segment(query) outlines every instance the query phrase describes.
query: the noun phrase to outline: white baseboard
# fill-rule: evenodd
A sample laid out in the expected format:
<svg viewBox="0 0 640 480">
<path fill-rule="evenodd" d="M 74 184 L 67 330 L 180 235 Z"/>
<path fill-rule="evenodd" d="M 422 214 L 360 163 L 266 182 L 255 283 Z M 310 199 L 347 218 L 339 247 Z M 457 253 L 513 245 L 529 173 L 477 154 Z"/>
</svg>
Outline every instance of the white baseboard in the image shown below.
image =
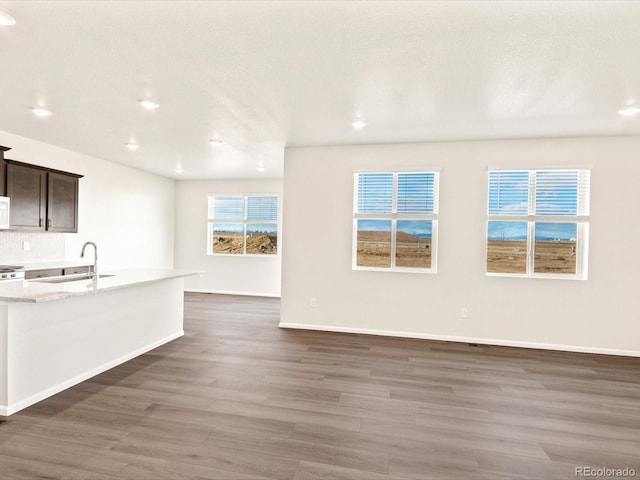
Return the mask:
<svg viewBox="0 0 640 480">
<path fill-rule="evenodd" d="M 21 410 L 71 387 L 108 370 L 171 341 L 184 335 L 184 330 L 182 330 L 127 354 L 112 361 L 106 363 L 66 381 L 42 391 L 18 402 L 8 405 L 0 405 L 0 416 L 9 416 Z"/>
<path fill-rule="evenodd" d="M 190 288 L 185 288 L 184 291 L 187 292 L 198 293 L 219 294 L 226 295 L 249 296 L 263 297 L 276 298 L 280 298 L 279 294 L 260 293 L 254 292 L 225 291 L 217 290 L 202 289 Z"/>
<path fill-rule="evenodd" d="M 561 351 L 633 357 L 640 357 L 640 351 L 634 350 L 627 350 L 582 346 L 555 344 L 549 344 L 508 340 L 455 336 L 386 330 L 381 330 L 334 326 L 301 324 L 280 322 L 278 327 L 282 328 L 323 331 L 360 334 L 421 339 L 465 343 L 472 343 L 490 345 Z"/>
</svg>

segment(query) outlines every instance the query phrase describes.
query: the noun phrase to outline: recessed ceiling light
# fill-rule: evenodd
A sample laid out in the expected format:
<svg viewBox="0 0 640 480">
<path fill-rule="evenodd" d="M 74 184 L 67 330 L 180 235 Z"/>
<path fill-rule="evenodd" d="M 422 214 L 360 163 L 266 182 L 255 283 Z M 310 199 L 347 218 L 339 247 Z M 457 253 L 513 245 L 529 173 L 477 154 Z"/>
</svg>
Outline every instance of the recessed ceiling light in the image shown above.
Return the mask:
<svg viewBox="0 0 640 480">
<path fill-rule="evenodd" d="M 0 12 L 0 26 L 12 26 L 16 24 L 16 22 L 14 18 L 10 15 L 4 12 Z"/>
<path fill-rule="evenodd" d="M 135 151 L 139 149 L 140 145 L 134 142 L 128 142 L 126 145 L 127 148 L 132 151 Z"/>
<path fill-rule="evenodd" d="M 152 110 L 157 109 L 160 105 L 157 103 L 151 100 L 140 100 L 140 105 L 144 108 L 148 110 Z"/>
<path fill-rule="evenodd" d="M 366 126 L 366 122 L 365 122 L 362 120 L 357 120 L 353 122 L 352 123 L 351 125 L 356 129 L 362 129 Z"/>
<path fill-rule="evenodd" d="M 223 144 L 223 141 L 217 138 L 214 138 L 209 141 L 211 145 L 215 146 L 219 146 Z"/>
<path fill-rule="evenodd" d="M 174 170 L 175 173 L 180 174 L 184 172 L 184 169 L 179 165 L 178 164 Z"/>
<path fill-rule="evenodd" d="M 618 113 L 622 116 L 630 117 L 631 116 L 637 115 L 640 111 L 640 106 L 633 104 L 635 105 L 628 105 L 618 111 Z"/>
<path fill-rule="evenodd" d="M 32 111 L 36 116 L 41 117 L 48 117 L 52 115 L 52 111 L 49 110 L 43 107 L 36 107 L 32 109 Z"/>
</svg>

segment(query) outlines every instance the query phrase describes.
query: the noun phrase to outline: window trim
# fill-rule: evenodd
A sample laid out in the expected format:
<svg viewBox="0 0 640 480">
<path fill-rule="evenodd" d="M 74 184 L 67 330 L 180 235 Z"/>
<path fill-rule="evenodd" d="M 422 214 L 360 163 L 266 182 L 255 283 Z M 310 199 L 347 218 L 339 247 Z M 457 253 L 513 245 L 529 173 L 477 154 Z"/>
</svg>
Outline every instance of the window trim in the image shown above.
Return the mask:
<svg viewBox="0 0 640 480">
<path fill-rule="evenodd" d="M 438 231 L 439 209 L 440 169 L 385 171 L 354 171 L 352 235 L 352 271 L 367 271 L 433 274 L 437 274 Z M 431 241 L 431 267 L 427 268 L 421 267 L 396 267 L 396 246 L 397 220 L 416 220 L 431 221 L 432 232 Z M 390 248 L 391 258 L 389 267 L 374 267 L 357 265 L 358 219 L 391 220 L 391 243 Z M 433 174 L 434 178 L 433 209 L 434 213 L 421 213 L 417 214 L 407 213 L 397 213 L 398 193 L 398 176 L 404 174 Z M 393 174 L 392 201 L 392 213 L 357 213 L 358 195 L 358 178 L 359 174 Z"/>
<path fill-rule="evenodd" d="M 280 224 L 281 210 L 280 193 L 223 193 L 221 194 L 207 194 L 207 256 L 226 257 L 276 258 L 281 255 L 280 241 L 281 237 L 281 229 Z M 224 219 L 219 221 L 218 223 L 238 224 L 243 226 L 243 253 L 218 253 L 213 251 L 213 225 L 216 221 L 210 211 L 209 206 L 212 198 L 217 197 L 243 197 L 244 205 L 244 216 L 243 220 L 230 220 Z M 270 224 L 276 226 L 276 254 L 246 253 L 246 248 L 247 226 L 252 224 Z M 248 210 L 248 197 L 275 197 L 277 200 L 277 216 L 276 220 L 247 220 Z"/>
<path fill-rule="evenodd" d="M 548 279 L 561 280 L 588 280 L 588 255 L 590 212 L 586 215 L 583 210 L 590 210 L 591 167 L 542 167 L 533 169 L 527 168 L 489 168 L 487 175 L 487 218 L 485 224 L 485 240 L 486 244 L 484 264 L 486 276 L 495 277 Z M 577 206 L 576 215 L 535 215 L 535 196 L 536 190 L 535 173 L 549 171 L 577 171 L 579 176 L 587 171 L 588 177 L 586 184 L 587 191 L 586 206 L 580 203 L 584 193 L 580 191 L 581 185 L 578 179 Z M 563 273 L 535 272 L 535 223 L 576 223 L 576 245 L 575 249 L 576 265 L 576 273 Z M 489 228 L 489 222 L 518 222 L 527 224 L 527 250 L 526 269 L 525 273 L 490 272 L 487 269 L 488 254 Z M 491 184 L 491 172 L 528 172 L 528 213 L 524 215 L 505 215 L 489 214 L 489 199 Z"/>
</svg>

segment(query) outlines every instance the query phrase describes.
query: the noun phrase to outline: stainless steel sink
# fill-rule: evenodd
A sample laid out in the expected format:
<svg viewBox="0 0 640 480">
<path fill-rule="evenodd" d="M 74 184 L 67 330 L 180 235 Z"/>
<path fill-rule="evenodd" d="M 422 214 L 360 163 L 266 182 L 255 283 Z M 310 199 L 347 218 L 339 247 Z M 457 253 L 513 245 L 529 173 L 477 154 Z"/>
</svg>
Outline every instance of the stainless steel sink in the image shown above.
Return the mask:
<svg viewBox="0 0 640 480">
<path fill-rule="evenodd" d="M 85 275 L 71 275 L 67 276 L 51 278 L 44 278 L 35 280 L 31 280 L 35 282 L 50 283 L 65 283 L 77 281 L 83 281 L 92 280 L 91 276 Z M 107 275 L 100 274 L 98 279 L 102 278 L 113 277 L 114 275 L 105 274 Z"/>
</svg>

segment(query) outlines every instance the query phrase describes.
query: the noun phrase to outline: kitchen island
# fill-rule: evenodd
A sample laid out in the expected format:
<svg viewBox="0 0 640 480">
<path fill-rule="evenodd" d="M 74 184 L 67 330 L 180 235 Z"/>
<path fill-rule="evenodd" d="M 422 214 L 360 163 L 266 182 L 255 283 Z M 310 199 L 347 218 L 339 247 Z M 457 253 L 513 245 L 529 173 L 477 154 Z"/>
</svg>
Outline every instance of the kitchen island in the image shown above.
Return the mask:
<svg viewBox="0 0 640 480">
<path fill-rule="evenodd" d="M 34 281 L 19 281 L 7 282 L 0 285 L 0 415 L 7 416 L 148 351 L 183 335 L 183 305 L 184 277 L 201 272 L 164 269 L 132 269 L 111 272 L 96 280 L 45 279 Z"/>
</svg>

